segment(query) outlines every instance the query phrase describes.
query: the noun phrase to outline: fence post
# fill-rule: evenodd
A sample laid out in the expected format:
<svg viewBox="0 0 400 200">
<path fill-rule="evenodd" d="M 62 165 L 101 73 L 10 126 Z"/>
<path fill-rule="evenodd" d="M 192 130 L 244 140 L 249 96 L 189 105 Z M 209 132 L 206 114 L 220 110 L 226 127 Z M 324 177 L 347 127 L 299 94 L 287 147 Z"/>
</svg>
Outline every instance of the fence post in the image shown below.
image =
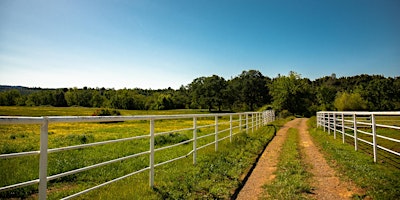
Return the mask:
<svg viewBox="0 0 400 200">
<path fill-rule="evenodd" d="M 246 134 L 248 134 L 248 128 L 249 130 L 248 125 L 248 113 L 246 113 Z"/>
<path fill-rule="evenodd" d="M 344 141 L 342 141 L 344 145 L 345 141 L 345 128 L 344 117 L 344 113 L 341 114 L 342 120 L 342 139 Z"/>
<path fill-rule="evenodd" d="M 239 114 L 239 130 L 241 133 L 242 129 L 242 114 Z"/>
<path fill-rule="evenodd" d="M 152 189 L 154 185 L 154 152 L 154 120 L 152 117 L 150 120 L 150 158 L 149 165 L 150 169 L 149 174 L 149 184 Z"/>
<path fill-rule="evenodd" d="M 268 125 L 266 124 L 270 122 L 268 122 L 269 120 L 268 111 L 264 111 L 266 112 L 264 113 L 263 114 L 264 120 L 263 118 L 264 122 L 264 125 Z"/>
<path fill-rule="evenodd" d="M 233 130 L 231 129 L 233 129 L 233 125 L 232 122 L 233 124 L 232 117 L 232 113 L 230 116 L 230 142 L 232 142 L 232 134 Z"/>
<path fill-rule="evenodd" d="M 322 113 L 319 113 L 319 127 L 322 127 L 322 122 L 323 124 L 322 118 L 323 120 L 322 115 Z"/>
<path fill-rule="evenodd" d="M 323 130 L 325 133 L 326 128 L 325 124 L 326 125 L 325 119 L 326 121 L 326 116 L 325 118 L 326 114 L 327 113 L 323 113 Z"/>
<path fill-rule="evenodd" d="M 337 114 L 333 113 L 333 121 L 334 125 L 333 123 L 334 135 L 334 139 L 336 139 L 336 115 Z"/>
<path fill-rule="evenodd" d="M 39 199 L 41 200 L 45 200 L 47 197 L 47 177 L 48 157 L 48 118 L 44 116 L 44 120 L 40 130 L 40 153 L 39 174 Z"/>
<path fill-rule="evenodd" d="M 197 118 L 195 117 L 193 117 L 193 165 L 196 165 L 197 149 Z"/>
<path fill-rule="evenodd" d="M 218 151 L 218 117 L 216 114 L 215 119 L 215 151 Z"/>
<path fill-rule="evenodd" d="M 331 121 L 330 116 L 332 114 L 328 113 L 328 134 L 330 134 L 331 129 L 330 131 L 331 128 L 330 119 Z"/>
<path fill-rule="evenodd" d="M 320 120 L 320 124 L 319 124 L 321 128 L 323 126 L 322 122 L 323 124 L 323 113 L 320 113 L 319 120 Z"/>
<path fill-rule="evenodd" d="M 252 134 L 254 131 L 254 113 L 252 113 L 251 116 L 251 122 L 252 130 Z"/>
<path fill-rule="evenodd" d="M 255 125 L 256 123 L 255 127 L 256 131 L 258 128 L 258 124 L 259 116 L 257 112 L 255 115 Z"/>
<path fill-rule="evenodd" d="M 373 147 L 374 161 L 376 164 L 377 160 L 377 141 L 376 134 L 377 136 L 376 129 L 376 125 L 375 114 L 371 114 L 372 126 L 373 142 Z"/>
<path fill-rule="evenodd" d="M 358 149 L 357 145 L 358 141 L 357 136 L 357 122 L 356 115 L 354 112 L 353 116 L 354 130 L 354 139 L 355 151 L 359 150 Z"/>
</svg>

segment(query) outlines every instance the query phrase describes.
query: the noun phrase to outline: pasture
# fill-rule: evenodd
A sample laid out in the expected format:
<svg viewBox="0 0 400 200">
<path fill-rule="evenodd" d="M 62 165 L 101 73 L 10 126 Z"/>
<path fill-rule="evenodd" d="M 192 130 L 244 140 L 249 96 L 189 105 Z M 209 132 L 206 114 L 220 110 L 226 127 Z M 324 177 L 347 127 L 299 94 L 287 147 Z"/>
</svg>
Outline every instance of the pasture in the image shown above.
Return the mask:
<svg viewBox="0 0 400 200">
<path fill-rule="evenodd" d="M 199 151 L 197 164 L 193 166 L 191 157 L 176 161 L 156 168 L 155 185 L 153 190 L 149 187 L 148 178 L 148 173 L 144 172 L 86 194 L 79 198 L 85 198 L 108 199 L 116 196 L 122 199 L 133 199 L 194 198 L 202 197 L 207 198 L 229 198 L 241 184 L 242 176 L 253 164 L 258 154 L 273 136 L 274 132 L 274 127 L 265 127 L 256 131 L 251 131 L 247 134 L 243 133 L 235 135 L 231 144 L 228 139 L 221 142 L 217 153 L 212 145 Z M 144 120 L 113 123 L 53 123 L 49 125 L 48 134 L 48 148 L 55 148 L 124 138 L 149 134 L 149 122 Z M 148 150 L 149 146 L 148 139 L 140 139 L 104 145 L 49 154 L 48 166 L 48 176 L 103 162 L 109 160 Z M 149 163 L 149 156 L 143 155 L 76 174 L 52 180 L 48 184 L 48 199 L 58 199 L 127 174 L 133 171 L 147 167 Z M 0 154 L 28 151 L 37 151 L 39 147 L 40 125 L 0 125 Z M 13 158 L 0 159 L 0 187 L 38 178 L 39 159 L 37 155 Z M 97 109 L 76 107 L 68 108 L 40 107 L 0 107 L 0 115 L 27 116 L 57 116 L 61 115 L 76 116 L 91 116 Z M 175 120 L 156 120 L 155 125 L 155 132 L 161 132 L 180 129 L 190 128 L 194 125 L 191 119 L 177 119 Z M 157 152 L 155 158 L 155 164 L 190 153 L 193 146 L 189 143 Z M 183 131 L 155 137 L 155 147 L 157 148 L 191 139 L 193 131 Z M 0 193 L 0 198 L 20 198 L 37 199 L 37 184 Z M 136 111 L 120 110 L 122 115 L 190 114 L 206 112 L 196 110 L 144 111 Z M 206 127 L 198 130 L 198 136 L 204 136 L 214 131 L 214 127 Z M 214 118 L 199 118 L 197 122 L 199 126 L 213 123 Z M 198 142 L 198 146 L 208 143 L 215 138 L 206 137 Z M 228 122 L 229 117 L 220 117 L 219 122 Z M 219 126 L 221 130 L 226 129 L 230 125 L 225 123 Z M 226 136 L 230 133 L 221 133 L 221 138 Z"/>
</svg>

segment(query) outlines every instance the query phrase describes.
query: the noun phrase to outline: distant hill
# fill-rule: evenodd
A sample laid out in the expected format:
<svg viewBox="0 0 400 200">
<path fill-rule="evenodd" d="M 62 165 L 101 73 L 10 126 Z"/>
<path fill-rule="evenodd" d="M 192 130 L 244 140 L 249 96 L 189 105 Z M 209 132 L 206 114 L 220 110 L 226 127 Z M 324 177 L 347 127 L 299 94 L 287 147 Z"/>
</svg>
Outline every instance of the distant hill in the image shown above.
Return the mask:
<svg viewBox="0 0 400 200">
<path fill-rule="evenodd" d="M 22 95 L 26 95 L 43 90 L 42 88 L 32 88 L 21 86 L 12 86 L 4 85 L 0 85 L 0 92 L 2 92 L 10 90 L 15 90 L 13 89 L 20 91 L 20 92 Z"/>
</svg>

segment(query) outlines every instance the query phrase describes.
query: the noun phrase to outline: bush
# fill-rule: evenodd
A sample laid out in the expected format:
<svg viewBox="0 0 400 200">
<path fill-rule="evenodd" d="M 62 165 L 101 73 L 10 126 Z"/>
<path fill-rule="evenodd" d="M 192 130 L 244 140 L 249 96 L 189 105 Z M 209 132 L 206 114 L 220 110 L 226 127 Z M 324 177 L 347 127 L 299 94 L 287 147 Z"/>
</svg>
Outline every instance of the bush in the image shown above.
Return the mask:
<svg viewBox="0 0 400 200">
<path fill-rule="evenodd" d="M 174 144 L 182 142 L 189 140 L 188 136 L 177 133 L 171 133 L 167 135 L 162 135 L 155 137 L 155 145 L 159 145 Z"/>
<path fill-rule="evenodd" d="M 290 111 L 286 110 L 282 110 L 281 112 L 280 110 L 279 117 L 280 118 L 286 118 L 293 115 Z"/>
<path fill-rule="evenodd" d="M 113 110 L 107 109 L 106 109 L 102 108 L 104 109 L 99 109 L 95 111 L 92 115 L 93 116 L 120 116 L 121 114 L 118 110 L 112 109 Z"/>
<path fill-rule="evenodd" d="M 366 110 L 367 108 L 367 102 L 363 99 L 359 93 L 350 93 L 345 92 L 341 93 L 338 93 L 337 97 L 335 98 L 334 105 L 337 110 L 342 111 L 353 111 Z"/>
</svg>

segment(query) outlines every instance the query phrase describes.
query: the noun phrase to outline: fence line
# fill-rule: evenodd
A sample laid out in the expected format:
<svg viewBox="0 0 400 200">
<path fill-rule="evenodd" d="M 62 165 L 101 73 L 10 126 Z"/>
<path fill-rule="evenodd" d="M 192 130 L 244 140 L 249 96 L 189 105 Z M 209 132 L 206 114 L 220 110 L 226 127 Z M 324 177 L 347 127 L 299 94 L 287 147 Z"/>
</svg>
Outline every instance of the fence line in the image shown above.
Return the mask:
<svg viewBox="0 0 400 200">
<path fill-rule="evenodd" d="M 345 138 L 349 137 L 354 139 L 354 147 L 357 152 L 359 146 L 358 141 L 372 146 L 373 150 L 373 156 L 374 162 L 377 162 L 377 150 L 378 148 L 384 151 L 400 156 L 400 152 L 395 151 L 378 143 L 378 138 L 382 139 L 381 142 L 385 144 L 387 141 L 396 143 L 400 143 L 399 139 L 389 137 L 383 135 L 388 129 L 397 132 L 394 134 L 400 134 L 400 111 L 390 112 L 343 112 L 321 111 L 317 113 L 317 127 L 323 127 L 324 132 L 327 131 L 330 135 L 332 130 L 335 140 L 338 132 L 342 137 L 342 142 L 345 143 Z M 377 118 L 379 118 L 382 123 L 392 123 L 391 125 L 385 124 L 377 124 Z M 397 138 L 400 138 L 398 135 Z"/>
<path fill-rule="evenodd" d="M 174 115 L 157 115 L 135 116 L 75 116 L 37 117 L 20 117 L 0 116 L 0 124 L 40 124 L 40 150 L 36 151 L 22 152 L 6 154 L 1 154 L 0 159 L 11 158 L 32 155 L 39 155 L 39 177 L 38 179 L 15 184 L 1 187 L 0 192 L 36 184 L 39 184 L 39 199 L 46 199 L 47 195 L 47 182 L 55 179 L 74 174 L 135 157 L 143 155 L 149 155 L 149 166 L 123 176 L 114 179 L 64 198 L 62 199 L 70 199 L 106 185 L 145 171 L 149 170 L 149 182 L 150 188 L 154 186 L 154 168 L 193 155 L 193 164 L 196 164 L 197 151 L 211 145 L 215 144 L 215 151 L 218 151 L 218 143 L 228 138 L 232 141 L 232 136 L 242 132 L 244 127 L 247 134 L 251 128 L 252 132 L 262 126 L 275 120 L 274 110 L 270 110 L 262 112 L 229 113 L 217 114 L 196 114 Z M 48 125 L 54 123 L 96 122 L 111 122 L 132 121 L 134 120 L 145 120 L 149 121 L 149 134 L 145 135 L 78 145 L 48 149 Z M 77 149 L 131 140 L 141 139 L 149 137 L 149 150 L 96 164 L 50 176 L 47 175 L 48 165 L 48 154 L 56 152 Z M 192 142 L 194 148 L 188 154 L 159 163 L 154 163 L 154 157 L 157 151 L 160 151 L 180 145 L 186 144 Z M 193 131 L 193 135 L 192 139 L 165 147 L 155 148 L 155 137 L 160 135 L 182 131 Z M 193 127 L 182 129 L 156 133 L 154 128 L 156 120 L 187 119 L 193 119 Z M 213 124 L 199 126 L 197 122 L 197 118 L 209 118 L 214 117 L 215 119 Z M 201 128 L 207 127 L 215 127 L 214 132 L 198 137 L 196 132 Z M 214 135 L 214 141 L 198 147 L 197 140 Z M 229 122 L 220 122 L 217 118 L 229 116 Z M 229 129 L 220 130 L 218 125 L 229 124 Z M 229 131 L 229 135 L 220 139 L 218 134 Z M 233 126 L 233 123 L 238 123 L 238 126 Z M 233 117 L 239 118 L 233 121 Z"/>
</svg>

